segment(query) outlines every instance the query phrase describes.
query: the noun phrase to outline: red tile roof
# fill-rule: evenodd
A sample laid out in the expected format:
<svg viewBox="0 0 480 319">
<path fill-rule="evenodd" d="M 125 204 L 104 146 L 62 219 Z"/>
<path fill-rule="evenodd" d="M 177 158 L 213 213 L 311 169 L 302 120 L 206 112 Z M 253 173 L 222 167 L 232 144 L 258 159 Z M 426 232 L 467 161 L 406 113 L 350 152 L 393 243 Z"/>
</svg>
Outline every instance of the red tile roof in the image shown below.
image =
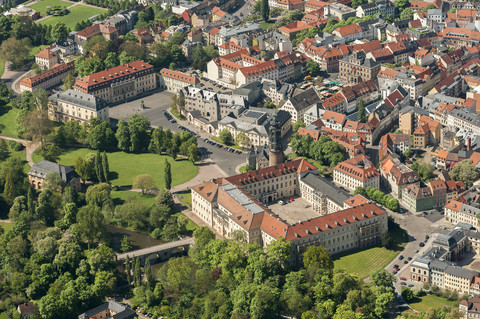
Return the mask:
<svg viewBox="0 0 480 319">
<path fill-rule="evenodd" d="M 160 71 L 160 75 L 190 84 L 195 85 L 199 83 L 200 81 L 197 77 L 193 76 L 183 73 L 165 68 Z"/>
<path fill-rule="evenodd" d="M 154 68 L 151 64 L 138 60 L 133 62 L 95 73 L 80 79 L 77 79 L 74 88 L 78 90 L 87 93 L 94 90 L 93 89 L 95 85 L 95 89 L 99 89 L 98 85 L 112 81 L 117 81 L 125 78 L 136 77 L 141 76 L 145 74 L 154 72 Z"/>
<path fill-rule="evenodd" d="M 66 63 L 58 64 L 54 66 L 50 69 L 40 74 L 33 77 L 29 77 L 23 78 L 20 82 L 20 84 L 30 88 L 32 88 L 41 83 L 55 77 L 70 71 L 70 70 L 74 69 L 74 61 Z"/>
<path fill-rule="evenodd" d="M 340 227 L 345 226 L 377 216 L 386 214 L 386 211 L 372 203 L 368 203 L 323 216 L 301 222 L 291 226 L 287 230 L 286 239 L 292 241 L 298 239 L 307 237 L 316 234 L 329 231 Z"/>
<path fill-rule="evenodd" d="M 56 53 L 51 52 L 49 48 L 46 48 L 40 51 L 36 54 L 35 53 L 35 57 L 46 58 L 44 59 L 49 59 L 58 55 L 54 54 Z"/>
<path fill-rule="evenodd" d="M 347 175 L 357 180 L 364 182 L 371 179 L 378 177 L 380 174 L 376 167 L 372 165 L 369 159 L 364 155 L 360 155 L 353 158 L 345 160 L 337 165 L 334 170 Z"/>
</svg>

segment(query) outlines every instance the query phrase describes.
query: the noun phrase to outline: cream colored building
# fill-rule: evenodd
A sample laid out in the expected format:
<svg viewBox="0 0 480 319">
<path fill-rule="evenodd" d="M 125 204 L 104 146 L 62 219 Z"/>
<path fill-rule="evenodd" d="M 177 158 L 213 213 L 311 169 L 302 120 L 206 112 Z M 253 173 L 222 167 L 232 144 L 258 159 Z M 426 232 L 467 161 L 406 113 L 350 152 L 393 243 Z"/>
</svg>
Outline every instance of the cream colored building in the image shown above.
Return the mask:
<svg viewBox="0 0 480 319">
<path fill-rule="evenodd" d="M 33 77 L 27 77 L 23 78 L 20 82 L 20 92 L 28 91 L 32 92 L 36 89 L 47 89 L 56 85 L 60 84 L 63 79 L 68 75 L 74 73 L 74 62 L 70 62 L 68 63 L 60 64 L 40 74 Z"/>
<path fill-rule="evenodd" d="M 47 48 L 45 49 L 40 51 L 36 54 L 35 55 L 35 62 L 40 68 L 45 69 L 49 69 L 53 67 L 55 65 L 59 63 L 59 55 L 51 51 Z"/>
<path fill-rule="evenodd" d="M 95 117 L 102 121 L 109 121 L 109 108 L 106 102 L 92 95 L 70 89 L 67 91 L 55 94 L 49 97 L 48 110 L 49 119 L 53 121 L 66 123 L 65 122 L 72 120 L 80 122 L 88 122 Z"/>
<path fill-rule="evenodd" d="M 372 203 L 362 203 L 356 206 L 344 209 L 345 203 L 339 203 L 338 193 L 322 189 L 326 197 L 336 205 L 335 210 L 330 214 L 316 217 L 294 223 L 290 223 L 282 218 L 282 212 L 275 213 L 260 202 L 270 203 L 282 197 L 288 197 L 299 194 L 308 201 L 309 192 L 318 191 L 317 182 L 311 182 L 316 176 L 316 168 L 305 160 L 300 158 L 292 161 L 225 178 L 216 179 L 203 183 L 192 188 L 192 211 L 210 227 L 224 237 L 231 238 L 240 230 L 247 242 L 256 242 L 264 247 L 278 238 L 284 238 L 293 243 L 293 254 L 295 261 L 299 262 L 306 247 L 319 244 L 327 248 L 331 254 L 343 252 L 351 249 L 366 247 L 380 243 L 382 234 L 388 230 L 388 221 L 386 211 Z M 302 183 L 309 184 L 311 190 L 302 189 Z M 325 204 L 324 209 L 328 210 L 328 204 Z"/>
<path fill-rule="evenodd" d="M 153 66 L 143 61 L 138 60 L 133 62 L 102 71 L 89 75 L 77 80 L 74 86 L 75 90 L 93 95 L 102 99 L 110 103 L 120 103 L 157 88 L 157 76 Z"/>
<path fill-rule="evenodd" d="M 477 215 L 480 214 L 480 209 L 463 203 L 456 200 L 452 200 L 444 207 L 445 217 L 446 221 L 454 225 L 456 225 L 461 222 L 475 226 L 478 226 L 478 220 Z"/>
<path fill-rule="evenodd" d="M 361 187 L 365 188 L 371 186 L 377 189 L 380 189 L 380 174 L 377 169 L 365 155 L 359 155 L 359 156 L 343 161 L 336 166 L 333 171 L 333 175 L 334 183 L 354 192 L 357 187 Z"/>
<path fill-rule="evenodd" d="M 165 68 L 160 71 L 159 84 L 161 88 L 165 88 L 168 92 L 176 93 L 180 92 L 184 87 L 190 86 L 199 87 L 200 81 L 197 77 L 176 71 Z"/>
<path fill-rule="evenodd" d="M 474 271 L 466 269 L 462 267 L 450 266 L 445 271 L 444 284 L 443 288 L 449 290 L 453 291 L 457 291 L 459 295 L 468 295 L 470 292 L 470 286 L 472 279 L 479 273 Z"/>
</svg>

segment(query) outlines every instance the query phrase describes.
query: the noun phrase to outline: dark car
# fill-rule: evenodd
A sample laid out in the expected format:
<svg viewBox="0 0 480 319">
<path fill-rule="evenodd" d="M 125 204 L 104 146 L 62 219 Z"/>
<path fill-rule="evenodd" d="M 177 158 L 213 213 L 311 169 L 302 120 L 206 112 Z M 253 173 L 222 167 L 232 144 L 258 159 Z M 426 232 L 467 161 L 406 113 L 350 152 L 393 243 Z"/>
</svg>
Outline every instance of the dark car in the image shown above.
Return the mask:
<svg viewBox="0 0 480 319">
<path fill-rule="evenodd" d="M 399 265 L 394 264 L 396 265 L 392 266 L 395 268 L 399 268 Z"/>
<path fill-rule="evenodd" d="M 410 261 L 412 260 L 412 257 L 409 257 L 407 258 L 409 262 Z"/>
<path fill-rule="evenodd" d="M 400 285 L 404 286 L 407 285 L 406 282 L 400 282 Z"/>
<path fill-rule="evenodd" d="M 413 284 L 409 284 L 408 287 L 410 287 L 410 288 L 414 286 Z"/>
<path fill-rule="evenodd" d="M 403 254 L 402 256 L 401 254 L 398 258 L 400 259 L 398 260 L 403 260 L 404 258 Z"/>
<path fill-rule="evenodd" d="M 426 235 L 425 238 L 425 240 L 428 240 L 430 238 L 429 235 Z"/>
<path fill-rule="evenodd" d="M 404 264 L 408 264 L 408 260 L 406 260 L 405 259 Z"/>
<path fill-rule="evenodd" d="M 425 245 L 425 243 L 421 242 L 420 242 L 419 246 L 422 247 L 426 246 Z"/>
</svg>

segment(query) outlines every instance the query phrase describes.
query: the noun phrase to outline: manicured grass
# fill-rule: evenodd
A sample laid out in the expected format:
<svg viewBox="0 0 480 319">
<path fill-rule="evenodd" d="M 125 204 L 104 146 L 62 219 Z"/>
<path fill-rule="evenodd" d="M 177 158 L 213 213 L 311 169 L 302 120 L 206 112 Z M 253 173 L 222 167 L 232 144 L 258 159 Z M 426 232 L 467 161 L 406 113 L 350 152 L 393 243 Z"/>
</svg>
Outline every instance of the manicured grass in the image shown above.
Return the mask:
<svg viewBox="0 0 480 319">
<path fill-rule="evenodd" d="M 273 23 L 263 21 L 259 23 L 263 31 L 264 30 L 271 29 L 276 24 L 272 22 Z"/>
<path fill-rule="evenodd" d="M 67 7 L 75 3 L 72 3 L 59 0 L 42 0 L 30 6 L 28 6 L 40 13 L 46 13 L 46 9 L 48 5 L 49 6 L 51 7 L 58 6 Z"/>
<path fill-rule="evenodd" d="M 198 229 L 198 225 L 194 223 L 194 222 L 187 217 L 188 221 L 186 228 L 187 230 L 193 232 L 197 227 Z M 177 217 L 180 216 L 184 216 L 186 217 L 183 213 L 179 212 L 172 215 Z"/>
<path fill-rule="evenodd" d="M 191 210 L 191 201 L 192 203 L 191 191 L 189 190 L 183 190 L 185 191 L 178 192 L 177 195 L 178 200 L 185 206 L 190 210 Z"/>
<path fill-rule="evenodd" d="M 15 108 L 11 108 L 8 112 L 1 115 L 0 116 L 0 135 L 4 135 L 9 137 L 18 138 L 18 134 L 16 128 L 16 120 L 20 113 L 20 110 Z"/>
<path fill-rule="evenodd" d="M 177 119 L 182 120 L 186 120 L 186 119 L 177 109 L 173 108 L 170 109 L 171 112 Z"/>
<path fill-rule="evenodd" d="M 4 229 L 5 232 L 7 232 L 13 228 L 13 223 L 8 223 L 0 222 L 0 226 Z M 0 315 L 0 319 L 2 318 Z"/>
<path fill-rule="evenodd" d="M 185 159 L 177 159 L 175 162 L 171 157 L 148 153 L 144 154 L 135 154 L 120 152 L 107 152 L 111 174 L 110 179 L 111 185 L 120 186 L 131 187 L 134 178 L 139 175 L 144 174 L 150 174 L 155 181 L 157 188 L 164 188 L 164 172 L 165 158 L 167 158 L 171 165 L 172 179 L 172 186 L 184 183 L 196 176 L 198 173 L 198 167 L 194 165 L 189 161 Z M 73 166 L 75 160 L 79 157 L 85 158 L 87 154 L 97 152 L 94 150 L 83 148 L 79 149 L 67 149 L 60 157 L 59 163 L 64 165 Z M 36 163 L 43 158 L 34 152 L 33 159 Z"/>
<path fill-rule="evenodd" d="M 421 297 L 416 297 L 414 301 L 409 304 L 414 309 L 421 312 L 426 312 L 430 309 L 435 308 L 437 309 L 441 307 L 458 307 L 458 302 L 449 300 L 446 298 L 438 296 L 432 294 L 428 294 Z"/>
<path fill-rule="evenodd" d="M 128 199 L 132 197 L 134 197 L 143 202 L 148 206 L 150 206 L 154 204 L 155 200 L 155 195 L 148 194 L 144 195 L 138 192 L 126 191 L 111 191 L 111 196 L 113 200 L 115 205 L 120 205 L 124 203 Z"/>
<path fill-rule="evenodd" d="M 356 273 L 359 277 L 361 279 L 367 278 L 371 273 L 388 265 L 400 252 L 400 250 L 397 251 L 389 250 L 383 247 L 374 247 L 364 250 L 355 250 L 334 256 L 334 268 L 343 269 L 348 273 Z"/>
<path fill-rule="evenodd" d="M 99 8 L 89 7 L 81 5 L 77 5 L 77 6 L 70 8 L 70 13 L 64 16 L 53 16 L 39 22 L 40 24 L 47 25 L 53 25 L 58 22 L 62 22 L 72 30 L 76 24 L 76 23 L 87 19 L 98 14 L 105 12 L 106 11 Z"/>
</svg>

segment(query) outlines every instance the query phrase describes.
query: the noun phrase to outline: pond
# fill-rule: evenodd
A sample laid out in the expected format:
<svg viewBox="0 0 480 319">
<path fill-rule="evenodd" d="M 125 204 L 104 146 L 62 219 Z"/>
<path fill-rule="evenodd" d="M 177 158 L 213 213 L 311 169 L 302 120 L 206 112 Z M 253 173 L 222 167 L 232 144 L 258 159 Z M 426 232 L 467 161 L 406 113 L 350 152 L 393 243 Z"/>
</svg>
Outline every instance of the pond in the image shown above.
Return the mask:
<svg viewBox="0 0 480 319">
<path fill-rule="evenodd" d="M 128 237 L 132 244 L 132 250 L 136 250 L 153 246 L 168 242 L 164 240 L 159 240 L 145 234 L 133 231 L 123 228 L 114 225 L 108 224 L 107 229 L 109 235 L 110 245 L 109 245 L 115 252 L 122 253 L 121 247 L 121 243 L 124 236 Z"/>
</svg>

